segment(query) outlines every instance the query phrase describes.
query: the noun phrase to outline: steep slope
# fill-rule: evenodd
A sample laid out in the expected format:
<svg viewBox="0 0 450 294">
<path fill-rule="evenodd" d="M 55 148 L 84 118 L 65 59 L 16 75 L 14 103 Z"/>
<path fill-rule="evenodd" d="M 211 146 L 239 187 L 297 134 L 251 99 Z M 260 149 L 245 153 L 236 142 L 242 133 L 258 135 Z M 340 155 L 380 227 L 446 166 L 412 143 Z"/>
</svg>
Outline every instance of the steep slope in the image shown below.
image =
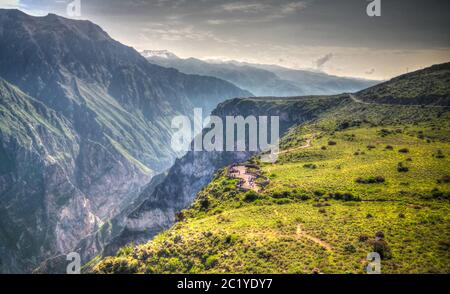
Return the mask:
<svg viewBox="0 0 450 294">
<path fill-rule="evenodd" d="M 229 98 L 252 95 L 229 83 L 212 77 L 192 76 L 150 64 L 136 51 L 113 40 L 99 27 L 91 22 L 66 19 L 55 15 L 33 17 L 16 10 L 0 10 L 0 77 L 4 79 L 5 89 L 1 96 L 4 106 L 18 111 L 6 113 L 10 118 L 1 122 L 4 133 L 0 139 L 2 158 L 10 158 L 20 169 L 11 169 L 9 161 L 2 161 L 1 209 L 8 209 L 10 213 L 2 215 L 2 227 L 14 228 L 15 237 L 5 233 L 0 238 L 0 244 L 16 258 L 1 263 L 0 272 L 16 272 L 29 271 L 45 258 L 72 251 L 81 239 L 93 233 L 103 224 L 126 208 L 155 174 L 169 167 L 177 155 L 170 147 L 171 119 L 178 114 L 191 114 L 194 107 L 202 107 L 207 113 L 218 103 Z M 71 134 L 48 159 L 45 150 L 53 150 L 52 144 L 60 143 L 61 139 L 44 117 L 34 121 L 36 130 L 49 128 L 45 138 L 19 138 L 23 132 L 11 132 L 16 129 L 28 130 L 30 121 L 20 116 L 35 118 L 34 111 L 23 99 L 41 103 L 38 108 L 54 114 L 64 122 L 64 134 Z M 33 181 L 21 181 L 20 173 L 33 170 L 42 181 L 37 187 Z M 36 216 L 34 222 L 21 222 L 22 217 Z M 39 207 L 45 208 L 41 214 L 34 214 Z M 9 99 L 15 97 L 29 97 L 19 100 Z M 40 148 L 45 151 L 35 152 L 33 148 Z M 56 204 L 57 196 L 63 199 Z M 28 245 L 23 246 L 17 240 Z M 36 142 L 36 147 L 29 142 Z"/>
<path fill-rule="evenodd" d="M 450 106 L 450 63 L 444 63 L 397 77 L 389 81 L 359 92 L 355 95 L 361 100 L 367 102 L 394 104 L 414 104 L 418 105 L 425 104 L 429 104 L 445 106 Z"/>
<path fill-rule="evenodd" d="M 152 63 L 167 67 L 175 68 L 185 73 L 192 74 L 197 74 L 217 77 L 228 81 L 236 85 L 241 88 L 248 90 L 257 96 L 284 96 L 317 95 L 329 95 L 338 94 L 346 92 L 355 92 L 374 85 L 379 81 L 374 81 L 333 76 L 323 73 L 301 70 L 295 70 L 284 68 L 279 66 L 263 65 L 231 61 L 229 62 L 208 62 L 193 58 L 182 59 L 167 51 L 151 51 L 147 50 L 140 53 L 144 56 Z"/>
<path fill-rule="evenodd" d="M 146 241 L 173 224 L 179 211 L 190 206 L 196 195 L 214 176 L 217 170 L 232 163 L 246 160 L 253 154 L 249 152 L 190 152 L 182 158 L 176 161 L 169 171 L 167 177 L 155 188 L 144 190 L 140 197 L 144 200 L 133 212 L 123 216 L 113 224 L 106 224 L 102 231 L 121 231 L 108 245 L 107 249 L 102 253 L 106 255 L 114 254 L 118 248 L 130 242 L 141 243 Z M 336 107 L 348 99 L 346 95 L 333 97 L 299 97 L 282 100 L 278 98 L 272 99 L 265 98 L 233 99 L 220 104 L 213 114 L 220 117 L 241 115 L 245 117 L 251 115 L 257 116 L 264 115 L 276 115 L 280 117 L 280 133 L 286 132 L 292 125 L 315 118 L 324 110 Z"/>
<path fill-rule="evenodd" d="M 259 166 L 261 174 L 270 180 L 260 193 L 239 189 L 236 179 L 230 177 L 226 166 L 217 172 L 212 181 L 201 190 L 190 207 L 178 214 L 178 222 L 146 244 L 123 247 L 115 257 L 106 258 L 93 268 L 96 273 L 311 273 L 315 272 L 336 273 L 364 273 L 367 254 L 374 251 L 382 256 L 382 273 L 448 273 L 450 261 L 448 253 L 449 235 L 450 185 L 448 177 L 450 148 L 449 136 L 450 108 L 431 105 L 402 105 L 366 104 L 353 100 L 349 94 L 333 97 L 324 97 L 320 109 L 314 106 L 317 100 L 304 98 L 280 99 L 238 99 L 227 102 L 231 110 L 242 109 L 242 105 L 253 103 L 252 109 L 256 110 L 284 108 L 298 114 L 310 113 L 302 120 L 297 119 L 282 140 L 280 157 L 275 164 L 260 163 L 257 155 L 248 162 Z M 433 87 L 442 83 L 438 79 L 421 87 Z M 416 75 L 431 74 L 426 70 Z M 422 102 L 433 104 L 433 99 Z M 303 100 L 304 104 L 294 104 Z"/>
</svg>

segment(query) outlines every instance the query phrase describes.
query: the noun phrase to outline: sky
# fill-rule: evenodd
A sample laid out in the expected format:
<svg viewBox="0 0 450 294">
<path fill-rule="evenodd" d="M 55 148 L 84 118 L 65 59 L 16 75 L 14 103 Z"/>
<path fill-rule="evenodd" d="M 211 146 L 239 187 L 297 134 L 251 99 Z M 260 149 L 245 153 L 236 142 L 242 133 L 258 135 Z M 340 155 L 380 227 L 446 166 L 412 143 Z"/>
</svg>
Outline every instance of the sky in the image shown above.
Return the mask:
<svg viewBox="0 0 450 294">
<path fill-rule="evenodd" d="M 265 64 L 274 64 L 297 69 L 313 69 L 336 75 L 385 80 L 398 75 L 435 64 L 450 61 L 450 0 L 381 0 L 381 16 L 369 17 L 366 11 L 371 0 L 270 0 L 239 1 L 231 0 L 80 0 L 81 14 L 67 13 L 67 6 L 75 0 L 0 0 L 0 8 L 17 8 L 34 15 L 58 14 L 66 17 L 91 20 L 99 25 L 115 39 L 138 50 L 168 50 L 183 58 L 194 57 L 204 59 L 233 60 Z"/>
</svg>

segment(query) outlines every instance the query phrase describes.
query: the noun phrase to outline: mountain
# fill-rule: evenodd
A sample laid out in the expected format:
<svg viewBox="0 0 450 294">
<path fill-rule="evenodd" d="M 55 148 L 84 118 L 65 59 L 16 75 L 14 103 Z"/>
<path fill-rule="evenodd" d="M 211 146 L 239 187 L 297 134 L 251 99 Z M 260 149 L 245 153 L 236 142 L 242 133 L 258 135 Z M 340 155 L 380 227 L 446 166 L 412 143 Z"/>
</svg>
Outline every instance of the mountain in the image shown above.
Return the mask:
<svg viewBox="0 0 450 294">
<path fill-rule="evenodd" d="M 185 73 L 212 76 L 223 79 L 251 92 L 257 96 L 289 96 L 312 95 L 330 95 L 348 92 L 355 92 L 377 84 L 380 81 L 375 81 L 334 76 L 319 72 L 315 72 L 303 70 L 294 70 L 272 65 L 263 65 L 239 62 L 234 61 L 226 62 L 205 61 L 193 58 L 182 59 L 167 51 L 154 51 L 148 50 L 140 53 L 152 63 L 166 67 L 175 68 Z"/>
<path fill-rule="evenodd" d="M 94 273 L 248 273 L 256 274 L 279 273 L 364 273 L 368 263 L 367 254 L 374 251 L 381 255 L 383 273 L 446 273 L 450 271 L 448 251 L 449 238 L 450 186 L 448 178 L 450 147 L 449 135 L 450 107 L 436 106 L 433 99 L 422 99 L 420 105 L 400 104 L 396 105 L 358 100 L 355 93 L 331 96 L 313 97 L 231 99 L 221 104 L 213 113 L 221 116 L 232 115 L 279 115 L 282 127 L 279 159 L 273 164 L 260 162 L 260 154 L 240 153 L 234 159 L 228 154 L 188 154 L 171 168 L 166 179 L 146 195 L 143 204 L 128 216 L 130 225 L 122 244 L 129 243 L 120 249 L 116 255 L 97 260 L 90 265 Z M 417 85 L 416 91 L 427 94 L 438 92 L 446 77 L 439 73 L 443 64 L 413 73 L 415 77 L 427 79 L 431 74 L 434 78 Z M 239 178 L 230 177 L 230 167 L 233 163 L 256 176 L 256 189 L 245 190 L 238 186 Z M 401 91 L 393 84 L 386 83 L 384 91 Z M 187 194 L 182 188 L 187 183 L 195 183 Z M 148 243 L 142 243 L 148 229 L 151 233 Z M 149 221 L 150 214 L 160 216 Z M 166 203 L 166 199 L 178 199 Z M 158 229 L 162 232 L 153 236 Z"/>
<path fill-rule="evenodd" d="M 429 104 L 445 106 L 450 106 L 450 63 L 445 63 L 432 66 L 423 70 L 417 71 L 397 77 L 389 81 L 359 92 L 355 95 L 361 100 L 367 102 L 371 102 L 391 104 L 417 104 L 415 105 Z"/>
<path fill-rule="evenodd" d="M 141 52 L 141 55 L 145 58 L 149 59 L 150 58 L 172 59 L 179 59 L 179 57 L 169 51 L 165 50 L 145 50 Z"/>
<path fill-rule="evenodd" d="M 1 223 L 0 244 L 1 259 L 0 272 L 30 272 L 45 259 L 72 251 L 82 239 L 93 233 L 133 202 L 152 177 L 168 168 L 179 155 L 171 149 L 171 119 L 177 115 L 191 115 L 194 107 L 202 107 L 206 113 L 226 99 L 252 95 L 228 82 L 212 77 L 189 75 L 151 64 L 136 51 L 112 39 L 98 26 L 88 21 L 71 20 L 52 14 L 42 17 L 33 17 L 19 11 L 0 9 L 0 103 L 1 107 L 0 140 L 1 161 L 0 174 Z"/>
</svg>

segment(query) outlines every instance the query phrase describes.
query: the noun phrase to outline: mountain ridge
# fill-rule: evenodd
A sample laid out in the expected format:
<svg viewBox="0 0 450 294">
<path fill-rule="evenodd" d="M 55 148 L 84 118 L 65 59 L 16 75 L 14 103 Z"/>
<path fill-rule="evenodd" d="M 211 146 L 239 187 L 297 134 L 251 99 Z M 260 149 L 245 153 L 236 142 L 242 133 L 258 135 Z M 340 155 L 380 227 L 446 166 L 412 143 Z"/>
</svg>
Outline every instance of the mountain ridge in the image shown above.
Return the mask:
<svg viewBox="0 0 450 294">
<path fill-rule="evenodd" d="M 203 107 L 206 113 L 218 103 L 228 98 L 252 95 L 229 83 L 213 77 L 192 76 L 151 64 L 133 49 L 114 40 L 98 26 L 88 21 L 73 20 L 50 14 L 44 17 L 33 17 L 19 11 L 1 9 L 0 14 L 0 78 L 4 80 L 1 100 L 6 105 L 2 117 L 0 136 L 1 156 L 21 164 L 21 168 L 8 168 L 0 175 L 2 207 L 10 207 L 9 211 L 0 216 L 2 227 L 15 227 L 0 239 L 1 251 L 25 262 L 19 265 L 12 258 L 1 263 L 0 272 L 29 272 L 43 260 L 69 252 L 85 237 L 95 232 L 139 196 L 140 191 L 152 177 L 168 168 L 179 154 L 170 149 L 172 116 L 191 115 L 193 107 Z M 22 171 L 33 171 L 35 177 L 19 189 Z M 65 127 L 59 129 L 38 114 L 38 110 L 50 114 L 47 118 Z M 42 151 L 56 145 L 57 151 L 49 155 Z M 23 131 L 16 133 L 9 131 L 12 127 Z M 21 240 L 17 244 L 7 240 Z M 6 97 L 23 97 L 15 100 Z M 35 131 L 28 126 L 34 124 Z"/>
<path fill-rule="evenodd" d="M 264 65 L 233 61 L 222 62 L 206 61 L 195 58 L 190 58 L 182 59 L 169 52 L 162 57 L 156 54 L 145 56 L 149 61 L 155 64 L 171 68 L 175 68 L 186 73 L 213 76 L 226 80 L 236 85 L 241 88 L 248 90 L 257 96 L 293 96 L 316 95 L 327 95 L 339 94 L 345 92 L 355 92 L 373 85 L 379 82 L 361 79 L 333 76 L 320 72 L 315 72 L 304 70 L 295 70 L 273 65 Z"/>
</svg>

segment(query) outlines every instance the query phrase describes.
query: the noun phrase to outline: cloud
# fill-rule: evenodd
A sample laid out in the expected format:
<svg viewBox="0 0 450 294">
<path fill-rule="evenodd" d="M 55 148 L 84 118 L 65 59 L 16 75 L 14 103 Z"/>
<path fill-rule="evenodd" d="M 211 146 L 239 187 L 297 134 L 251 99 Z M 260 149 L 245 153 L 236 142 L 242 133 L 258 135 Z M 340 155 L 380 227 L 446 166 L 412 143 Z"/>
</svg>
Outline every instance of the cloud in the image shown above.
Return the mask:
<svg viewBox="0 0 450 294">
<path fill-rule="evenodd" d="M 20 1 L 18 0 L 0 0 L 0 8 L 20 8 Z"/>
<path fill-rule="evenodd" d="M 322 69 L 326 63 L 327 63 L 333 58 L 333 54 L 331 53 L 329 53 L 315 61 L 317 69 Z"/>
<path fill-rule="evenodd" d="M 208 24 L 244 23 L 252 23 L 265 22 L 277 19 L 281 19 L 288 16 L 299 12 L 307 7 L 307 4 L 313 0 L 304 1 L 292 1 L 283 3 L 279 3 L 282 1 L 272 1 L 246 2 L 242 1 L 223 4 L 213 8 L 211 12 L 219 17 L 207 21 Z"/>
<path fill-rule="evenodd" d="M 221 5 L 222 9 L 228 12 L 237 12 L 254 13 L 264 11 L 268 6 L 264 4 L 260 3 L 251 3 L 239 2 L 235 2 L 233 3 L 229 3 Z"/>
</svg>

